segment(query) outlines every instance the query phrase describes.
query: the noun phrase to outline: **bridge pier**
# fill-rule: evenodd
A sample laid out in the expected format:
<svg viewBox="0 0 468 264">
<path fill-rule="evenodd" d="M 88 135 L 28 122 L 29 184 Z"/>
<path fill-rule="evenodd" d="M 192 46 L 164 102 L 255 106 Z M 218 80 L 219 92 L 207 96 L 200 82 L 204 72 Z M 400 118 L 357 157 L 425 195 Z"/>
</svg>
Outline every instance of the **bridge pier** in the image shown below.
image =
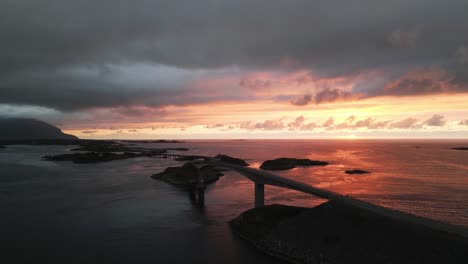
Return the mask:
<svg viewBox="0 0 468 264">
<path fill-rule="evenodd" d="M 197 179 L 196 188 L 195 186 L 197 193 L 197 203 L 200 208 L 203 208 L 204 206 L 204 194 L 206 186 L 205 181 L 204 183 L 204 178 L 199 168 L 197 166 L 196 174 L 197 172 Z"/>
<path fill-rule="evenodd" d="M 255 188 L 255 208 L 264 207 L 265 203 L 264 202 L 264 184 L 254 182 Z"/>
</svg>

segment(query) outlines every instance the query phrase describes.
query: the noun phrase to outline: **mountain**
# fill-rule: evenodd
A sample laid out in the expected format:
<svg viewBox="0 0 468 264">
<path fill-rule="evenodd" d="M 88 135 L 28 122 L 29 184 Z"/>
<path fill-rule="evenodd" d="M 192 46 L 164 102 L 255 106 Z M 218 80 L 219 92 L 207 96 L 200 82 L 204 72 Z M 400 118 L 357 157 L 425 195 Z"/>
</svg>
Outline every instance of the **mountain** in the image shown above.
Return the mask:
<svg viewBox="0 0 468 264">
<path fill-rule="evenodd" d="M 0 140 L 74 140 L 79 139 L 75 136 L 63 133 L 60 129 L 54 126 L 44 122 L 37 120 L 33 119 L 21 118 L 0 118 Z"/>
</svg>

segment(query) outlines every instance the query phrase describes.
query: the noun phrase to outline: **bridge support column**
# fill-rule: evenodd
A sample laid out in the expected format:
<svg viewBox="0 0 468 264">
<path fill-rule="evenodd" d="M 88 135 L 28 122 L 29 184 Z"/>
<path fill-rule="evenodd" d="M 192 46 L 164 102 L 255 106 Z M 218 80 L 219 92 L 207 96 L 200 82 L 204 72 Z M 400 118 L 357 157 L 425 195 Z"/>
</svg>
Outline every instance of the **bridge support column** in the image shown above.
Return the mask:
<svg viewBox="0 0 468 264">
<path fill-rule="evenodd" d="M 204 183 L 204 178 L 199 168 L 198 167 L 196 171 L 197 175 L 197 183 L 195 189 L 196 187 L 197 195 L 197 203 L 200 208 L 203 208 L 204 206 L 204 193 L 206 186 L 205 181 Z"/>
<path fill-rule="evenodd" d="M 264 207 L 264 184 L 256 183 L 254 183 L 255 187 L 255 207 L 258 208 L 260 207 Z"/>
</svg>

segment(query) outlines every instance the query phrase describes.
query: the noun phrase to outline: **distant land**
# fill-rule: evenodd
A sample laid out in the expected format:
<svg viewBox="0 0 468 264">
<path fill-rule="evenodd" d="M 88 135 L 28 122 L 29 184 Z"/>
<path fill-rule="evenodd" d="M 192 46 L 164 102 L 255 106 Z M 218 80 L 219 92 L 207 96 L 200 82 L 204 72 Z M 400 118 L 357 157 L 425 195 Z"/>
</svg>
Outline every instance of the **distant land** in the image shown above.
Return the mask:
<svg viewBox="0 0 468 264">
<path fill-rule="evenodd" d="M 77 140 L 78 137 L 71 135 L 63 133 L 59 128 L 44 122 L 35 119 L 21 118 L 0 118 L 0 141 L 10 141 L 33 140 Z"/>
</svg>

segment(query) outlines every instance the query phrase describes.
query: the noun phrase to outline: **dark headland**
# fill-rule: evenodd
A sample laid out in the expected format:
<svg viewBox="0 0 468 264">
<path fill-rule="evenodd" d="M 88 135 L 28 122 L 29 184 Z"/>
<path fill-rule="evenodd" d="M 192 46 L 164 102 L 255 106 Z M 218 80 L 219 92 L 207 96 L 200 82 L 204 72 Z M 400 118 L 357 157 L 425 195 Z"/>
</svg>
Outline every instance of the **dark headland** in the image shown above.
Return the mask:
<svg viewBox="0 0 468 264">
<path fill-rule="evenodd" d="M 78 140 L 79 139 L 75 136 L 63 133 L 59 128 L 44 122 L 35 119 L 19 118 L 0 118 L 0 142 L 5 145 L 22 143 L 27 144 L 33 143 L 36 141 L 57 141 L 61 142 Z"/>
</svg>

